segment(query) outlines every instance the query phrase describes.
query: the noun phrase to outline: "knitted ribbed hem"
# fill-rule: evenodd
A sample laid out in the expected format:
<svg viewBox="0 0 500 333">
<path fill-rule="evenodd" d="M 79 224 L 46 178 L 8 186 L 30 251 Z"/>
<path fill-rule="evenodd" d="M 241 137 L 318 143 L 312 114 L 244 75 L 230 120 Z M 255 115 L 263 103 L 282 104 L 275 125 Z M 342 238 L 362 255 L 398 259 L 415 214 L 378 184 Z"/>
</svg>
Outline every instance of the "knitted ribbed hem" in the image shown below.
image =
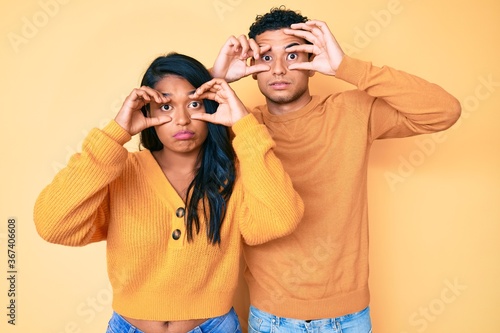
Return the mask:
<svg viewBox="0 0 500 333">
<path fill-rule="evenodd" d="M 304 320 L 309 320 L 327 318 L 334 318 L 357 312 L 362 310 L 368 306 L 370 299 L 368 287 L 349 293 L 321 299 L 313 300 L 303 300 L 285 296 L 279 297 L 271 295 L 260 289 L 254 288 L 250 290 L 250 299 L 251 305 L 261 310 L 280 317 L 292 318 Z"/>
<path fill-rule="evenodd" d="M 107 135 L 112 139 L 122 145 L 131 140 L 131 135 L 116 122 L 117 121 L 112 120 L 103 128 L 103 132 Z"/>
<path fill-rule="evenodd" d="M 249 127 L 252 126 L 259 124 L 259 123 L 253 114 L 248 114 L 233 124 L 232 129 L 233 131 L 236 135 L 240 133 Z"/>
<path fill-rule="evenodd" d="M 234 290 L 230 292 L 224 291 L 213 293 L 187 294 L 173 291 L 169 293 L 148 292 L 136 293 L 115 293 L 113 299 L 113 310 L 123 316 L 138 319 L 160 321 L 168 321 L 198 319 L 212 318 L 226 314 L 231 309 L 232 305 Z"/>
<path fill-rule="evenodd" d="M 92 129 L 87 137 L 83 142 L 82 153 L 92 156 L 89 160 L 87 167 L 89 173 L 95 172 L 101 174 L 100 178 L 115 178 L 122 170 L 128 155 L 128 151 L 122 145 L 131 139 L 130 134 L 126 131 L 115 121 L 112 121 L 101 130 L 96 128 Z"/>
<path fill-rule="evenodd" d="M 267 152 L 271 148 L 275 146 L 275 144 L 270 135 L 265 125 L 259 123 L 253 114 L 249 114 L 234 124 L 232 128 L 235 134 L 235 138 L 233 140 L 233 146 L 239 159 L 243 158 L 246 156 L 251 159 L 255 155 L 263 157 L 263 152 Z"/>
</svg>

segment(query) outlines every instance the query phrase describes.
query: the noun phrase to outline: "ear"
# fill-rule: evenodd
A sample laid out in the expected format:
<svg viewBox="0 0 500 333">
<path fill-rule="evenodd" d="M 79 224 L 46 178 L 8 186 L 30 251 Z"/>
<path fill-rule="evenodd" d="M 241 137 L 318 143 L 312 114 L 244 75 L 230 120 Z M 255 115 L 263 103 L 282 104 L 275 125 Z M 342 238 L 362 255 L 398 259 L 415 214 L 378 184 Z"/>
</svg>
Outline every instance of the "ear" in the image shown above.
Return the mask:
<svg viewBox="0 0 500 333">
<path fill-rule="evenodd" d="M 316 71 L 312 70 L 311 70 L 309 71 L 308 72 L 308 76 L 311 77 L 315 75 Z"/>
</svg>

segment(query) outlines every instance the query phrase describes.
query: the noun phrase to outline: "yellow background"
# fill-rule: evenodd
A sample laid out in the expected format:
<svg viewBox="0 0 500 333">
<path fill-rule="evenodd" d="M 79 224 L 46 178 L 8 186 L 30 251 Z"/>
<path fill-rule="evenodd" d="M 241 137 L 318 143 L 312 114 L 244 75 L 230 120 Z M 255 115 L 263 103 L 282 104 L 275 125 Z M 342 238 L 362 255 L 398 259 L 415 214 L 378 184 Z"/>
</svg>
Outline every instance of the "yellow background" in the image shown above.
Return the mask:
<svg viewBox="0 0 500 333">
<path fill-rule="evenodd" d="M 307 1 L 291 0 L 283 3 L 309 17 L 326 21 L 346 53 L 378 65 L 388 65 L 423 77 L 444 87 L 462 102 L 463 116 L 453 128 L 439 135 L 377 142 L 372 151 L 369 172 L 370 227 L 372 311 L 374 332 L 387 333 L 500 332 L 500 155 L 500 114 L 500 3 L 496 0 L 455 1 L 407 0 L 329 0 Z M 79 147 L 87 132 L 113 118 L 125 97 L 138 83 L 144 71 L 155 56 L 171 51 L 192 55 L 209 67 L 228 35 L 245 34 L 257 13 L 262 13 L 282 2 L 241 0 L 127 1 L 30 0 L 1 2 L 0 7 L 1 63 L 0 134 L 2 143 L 0 202 L 0 332 L 104 332 L 111 312 L 111 295 L 106 274 L 104 243 L 81 248 L 69 248 L 46 243 L 37 236 L 32 220 L 32 206 L 39 192 Z M 17 326 L 7 325 L 7 221 L 10 217 L 17 220 Z M 248 78 L 232 85 L 247 105 L 252 106 L 263 101 L 252 79 Z M 336 89 L 353 88 L 333 78 L 316 75 L 311 82 L 313 94 L 326 94 Z M 241 317 L 245 319 L 246 295 L 244 288 L 235 303 Z M 136 149 L 135 140 L 128 148 Z"/>
</svg>

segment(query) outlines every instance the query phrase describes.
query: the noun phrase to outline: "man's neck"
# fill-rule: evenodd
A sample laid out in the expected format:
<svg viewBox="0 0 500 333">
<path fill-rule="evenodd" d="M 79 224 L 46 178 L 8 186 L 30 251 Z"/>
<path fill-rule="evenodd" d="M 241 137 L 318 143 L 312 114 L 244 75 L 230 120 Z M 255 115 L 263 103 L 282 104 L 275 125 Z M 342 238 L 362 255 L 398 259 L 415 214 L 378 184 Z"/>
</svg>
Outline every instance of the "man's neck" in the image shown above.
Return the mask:
<svg viewBox="0 0 500 333">
<path fill-rule="evenodd" d="M 269 113 L 276 115 L 282 115 L 297 111 L 301 109 L 307 105 L 311 101 L 312 97 L 310 94 L 305 94 L 298 99 L 292 102 L 282 103 L 278 103 L 270 100 L 266 98 L 266 102 Z"/>
</svg>

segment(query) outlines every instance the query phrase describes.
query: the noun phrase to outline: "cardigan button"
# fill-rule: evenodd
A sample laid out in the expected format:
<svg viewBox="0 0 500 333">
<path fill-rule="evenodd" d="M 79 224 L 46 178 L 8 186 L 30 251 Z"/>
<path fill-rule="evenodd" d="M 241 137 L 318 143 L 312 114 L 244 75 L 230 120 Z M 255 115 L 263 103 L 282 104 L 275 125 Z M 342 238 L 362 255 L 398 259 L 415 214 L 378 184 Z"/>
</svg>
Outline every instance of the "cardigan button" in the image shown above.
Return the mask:
<svg viewBox="0 0 500 333">
<path fill-rule="evenodd" d="M 176 211 L 176 216 L 179 218 L 184 217 L 185 213 L 185 209 L 183 207 L 179 207 Z"/>
<path fill-rule="evenodd" d="M 172 234 L 172 238 L 175 240 L 178 240 L 179 239 L 181 235 L 181 231 L 179 229 L 175 229 L 177 230 L 174 230 Z"/>
</svg>

